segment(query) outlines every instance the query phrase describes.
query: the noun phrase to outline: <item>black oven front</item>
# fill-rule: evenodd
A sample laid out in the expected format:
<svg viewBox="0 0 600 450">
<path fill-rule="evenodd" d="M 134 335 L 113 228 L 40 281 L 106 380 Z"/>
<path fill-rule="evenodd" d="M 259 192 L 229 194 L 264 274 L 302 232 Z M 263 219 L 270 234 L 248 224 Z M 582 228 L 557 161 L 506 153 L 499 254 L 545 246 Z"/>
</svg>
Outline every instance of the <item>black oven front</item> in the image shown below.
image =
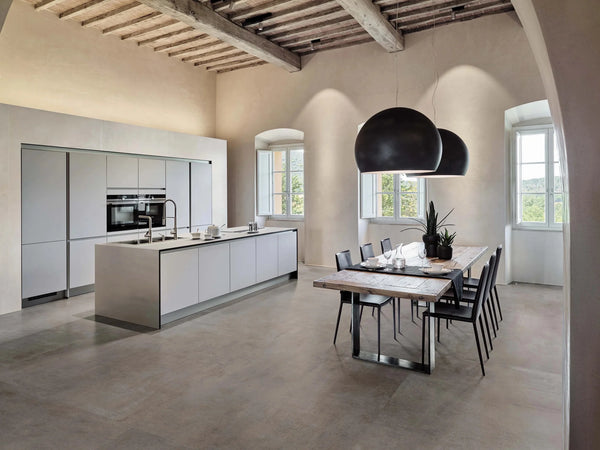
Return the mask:
<svg viewBox="0 0 600 450">
<path fill-rule="evenodd" d="M 138 194 L 133 194 L 119 195 L 115 194 L 113 195 L 107 195 L 107 232 L 134 230 L 138 228 Z"/>
</svg>

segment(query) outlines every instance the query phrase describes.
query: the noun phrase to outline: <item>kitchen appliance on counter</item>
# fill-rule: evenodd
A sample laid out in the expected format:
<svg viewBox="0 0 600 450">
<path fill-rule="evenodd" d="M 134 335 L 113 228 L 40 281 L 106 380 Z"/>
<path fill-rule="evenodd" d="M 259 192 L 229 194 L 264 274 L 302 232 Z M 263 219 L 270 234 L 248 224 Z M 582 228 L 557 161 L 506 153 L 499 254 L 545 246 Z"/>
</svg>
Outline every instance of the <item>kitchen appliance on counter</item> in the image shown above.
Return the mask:
<svg viewBox="0 0 600 450">
<path fill-rule="evenodd" d="M 147 228 L 148 224 L 146 220 L 140 218 L 140 216 L 148 216 L 152 218 L 152 227 L 159 227 L 163 226 L 163 220 L 164 204 L 167 196 L 163 193 L 145 193 L 143 194 L 107 194 L 107 232 L 112 232 L 132 230 L 136 230 L 139 228 Z"/>
</svg>

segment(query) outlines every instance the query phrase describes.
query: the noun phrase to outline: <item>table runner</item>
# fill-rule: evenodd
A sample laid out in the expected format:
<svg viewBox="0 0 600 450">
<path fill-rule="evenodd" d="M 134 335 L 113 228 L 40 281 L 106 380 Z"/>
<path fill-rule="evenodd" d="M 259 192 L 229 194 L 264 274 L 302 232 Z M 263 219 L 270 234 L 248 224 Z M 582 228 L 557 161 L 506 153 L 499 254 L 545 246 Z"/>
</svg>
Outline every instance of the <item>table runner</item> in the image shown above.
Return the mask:
<svg viewBox="0 0 600 450">
<path fill-rule="evenodd" d="M 349 267 L 346 269 L 361 271 L 373 272 L 380 273 L 412 276 L 432 278 L 442 278 L 451 280 L 456 300 L 455 304 L 458 305 L 462 299 L 463 281 L 463 274 L 461 270 L 457 269 L 453 269 L 449 273 L 439 274 L 429 274 L 420 270 L 420 267 L 416 266 L 407 266 L 403 269 L 391 268 L 385 271 L 385 267 L 377 268 L 368 268 L 363 266 L 359 263 Z"/>
</svg>

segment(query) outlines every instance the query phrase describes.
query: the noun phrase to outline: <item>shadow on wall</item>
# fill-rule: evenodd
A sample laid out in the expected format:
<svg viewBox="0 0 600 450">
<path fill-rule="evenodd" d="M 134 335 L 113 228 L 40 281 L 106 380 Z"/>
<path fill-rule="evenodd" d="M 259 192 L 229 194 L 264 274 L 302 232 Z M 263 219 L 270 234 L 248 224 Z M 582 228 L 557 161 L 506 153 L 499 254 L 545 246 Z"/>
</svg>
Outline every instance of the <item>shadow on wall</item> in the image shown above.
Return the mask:
<svg viewBox="0 0 600 450">
<path fill-rule="evenodd" d="M 285 188 L 281 189 L 276 184 L 277 178 L 281 184 L 281 178 L 273 177 L 273 157 L 261 158 L 261 153 L 266 154 L 276 148 L 280 149 L 289 146 L 302 146 L 304 141 L 304 132 L 289 128 L 279 128 L 261 132 L 255 136 L 255 149 L 257 156 L 255 160 L 255 219 L 260 226 L 285 227 L 294 227 L 298 229 L 298 260 L 304 263 L 304 216 L 298 220 L 277 215 L 273 212 L 273 199 L 275 191 L 285 191 Z M 270 172 L 268 177 L 258 176 L 259 171 L 263 173 Z M 285 176 L 282 181 L 286 183 Z"/>
</svg>

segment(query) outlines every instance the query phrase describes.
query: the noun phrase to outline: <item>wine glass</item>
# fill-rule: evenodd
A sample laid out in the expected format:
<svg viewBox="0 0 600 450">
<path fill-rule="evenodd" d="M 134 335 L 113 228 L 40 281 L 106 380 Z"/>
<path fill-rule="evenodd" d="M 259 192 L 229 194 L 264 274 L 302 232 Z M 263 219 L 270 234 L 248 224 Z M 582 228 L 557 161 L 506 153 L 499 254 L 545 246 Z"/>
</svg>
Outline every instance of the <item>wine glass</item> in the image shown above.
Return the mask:
<svg viewBox="0 0 600 450">
<path fill-rule="evenodd" d="M 424 244 L 420 246 L 418 251 L 418 255 L 421 260 L 421 268 L 425 267 L 424 266 L 424 261 L 426 257 L 426 251 L 425 246 Z"/>
<path fill-rule="evenodd" d="M 389 265 L 389 261 L 392 256 L 393 252 L 393 250 L 391 249 L 387 249 L 389 250 L 384 251 L 383 256 L 385 257 L 386 261 L 386 270 L 388 270 Z"/>
</svg>

